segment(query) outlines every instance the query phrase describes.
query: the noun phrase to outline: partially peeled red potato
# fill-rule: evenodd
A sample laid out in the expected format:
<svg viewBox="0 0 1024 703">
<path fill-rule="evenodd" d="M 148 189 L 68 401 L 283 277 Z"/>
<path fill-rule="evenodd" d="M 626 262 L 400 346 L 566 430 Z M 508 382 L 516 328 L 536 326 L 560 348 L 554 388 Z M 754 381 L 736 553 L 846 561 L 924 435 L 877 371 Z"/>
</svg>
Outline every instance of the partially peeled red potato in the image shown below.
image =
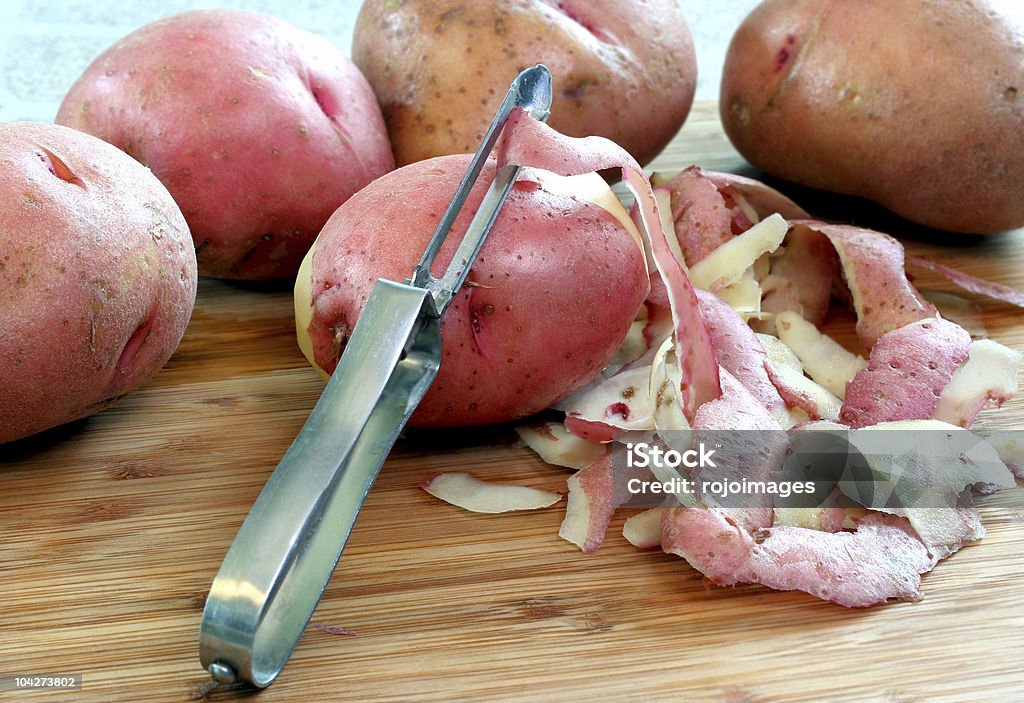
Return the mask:
<svg viewBox="0 0 1024 703">
<path fill-rule="evenodd" d="M 459 426 L 497 423 L 523 417 L 548 407 L 594 378 L 616 353 L 648 292 L 649 280 L 639 233 L 606 183 L 596 174 L 562 177 L 535 169 L 523 169 L 464 284 L 442 321 L 443 356 L 439 375 L 409 423 L 420 426 Z M 332 373 L 377 278 L 401 281 L 410 276 L 469 163 L 470 155 L 437 157 L 405 167 L 380 178 L 345 203 L 328 222 L 300 269 L 295 288 L 296 321 L 300 346 L 315 368 Z M 488 162 L 438 257 L 432 273 L 442 274 L 495 172 L 494 162 Z"/>
<path fill-rule="evenodd" d="M 573 136 L 601 135 L 619 144 L 643 165 L 652 160 L 680 129 L 691 108 L 696 82 L 696 55 L 688 26 L 676 0 L 402 0 L 366 0 L 361 8 L 354 34 L 352 56 L 373 87 L 382 108 L 399 166 L 439 155 L 473 152 L 480 142 L 509 82 L 523 69 L 542 62 L 552 70 L 554 98 L 550 123 L 559 132 Z"/>
<path fill-rule="evenodd" d="M 153 377 L 175 351 L 190 318 L 197 285 L 196 258 L 185 220 L 170 195 L 150 171 L 114 147 L 88 135 L 64 127 L 32 123 L 0 123 L 0 394 L 0 444 L 98 412 Z"/>
</svg>

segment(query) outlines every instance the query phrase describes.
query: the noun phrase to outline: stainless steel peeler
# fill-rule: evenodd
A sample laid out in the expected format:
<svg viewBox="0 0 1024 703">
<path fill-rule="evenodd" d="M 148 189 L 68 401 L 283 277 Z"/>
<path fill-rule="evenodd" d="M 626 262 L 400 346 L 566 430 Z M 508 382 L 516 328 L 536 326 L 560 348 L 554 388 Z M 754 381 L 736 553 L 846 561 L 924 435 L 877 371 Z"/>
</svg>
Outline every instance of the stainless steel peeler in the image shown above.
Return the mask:
<svg viewBox="0 0 1024 703">
<path fill-rule="evenodd" d="M 537 65 L 518 74 L 416 268 L 403 284 L 381 279 L 376 283 L 334 373 L 304 426 L 270 477 L 240 529 L 212 585 L 203 613 L 199 638 L 200 660 L 217 683 L 243 682 L 261 688 L 268 686 L 283 668 L 296 645 L 328 583 L 371 485 L 400 433 L 437 374 L 441 358 L 441 318 L 466 277 L 520 169 L 514 165 L 500 168 L 442 277 L 434 278 L 429 270 L 514 107 L 523 109 L 539 120 L 547 120 L 551 104 L 551 74 L 545 66 Z"/>
</svg>

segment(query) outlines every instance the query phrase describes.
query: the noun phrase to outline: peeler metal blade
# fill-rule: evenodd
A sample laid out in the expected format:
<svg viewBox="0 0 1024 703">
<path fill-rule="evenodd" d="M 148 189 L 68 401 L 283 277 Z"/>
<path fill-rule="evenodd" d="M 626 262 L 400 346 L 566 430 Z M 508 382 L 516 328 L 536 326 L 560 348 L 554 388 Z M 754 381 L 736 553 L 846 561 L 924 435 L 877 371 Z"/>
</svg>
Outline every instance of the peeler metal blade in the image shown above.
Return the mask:
<svg viewBox="0 0 1024 703">
<path fill-rule="evenodd" d="M 518 173 L 518 166 L 503 166 L 493 180 L 444 274 L 436 279 L 429 270 L 513 109 L 522 108 L 537 119 L 546 120 L 551 106 L 551 75 L 546 67 L 539 65 L 521 72 L 512 84 L 418 265 L 404 283 L 377 280 L 335 371 L 302 429 L 265 485 L 232 544 L 211 587 L 202 616 L 199 639 L 200 661 L 218 684 L 241 682 L 261 688 L 268 686 L 282 670 L 300 638 L 327 585 L 372 483 L 404 426 L 436 376 L 441 361 L 441 318 L 469 271 Z"/>
</svg>

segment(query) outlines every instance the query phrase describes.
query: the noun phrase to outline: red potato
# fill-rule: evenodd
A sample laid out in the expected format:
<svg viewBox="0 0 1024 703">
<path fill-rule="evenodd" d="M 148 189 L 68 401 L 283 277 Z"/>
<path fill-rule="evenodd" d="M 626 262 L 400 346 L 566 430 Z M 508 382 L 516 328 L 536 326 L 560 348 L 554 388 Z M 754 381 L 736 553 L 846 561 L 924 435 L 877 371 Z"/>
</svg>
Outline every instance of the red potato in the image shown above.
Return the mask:
<svg viewBox="0 0 1024 703">
<path fill-rule="evenodd" d="M 554 98 L 550 124 L 558 131 L 572 136 L 600 135 L 615 141 L 643 165 L 655 157 L 679 130 L 690 110 L 695 89 L 696 55 L 686 20 L 675 0 L 606 0 L 600 3 L 578 0 L 367 0 L 362 6 L 355 29 L 352 57 L 372 84 L 384 113 L 399 165 L 440 155 L 475 151 L 502 96 L 495 86 L 507 85 L 520 70 L 540 62 L 552 69 Z"/>
<path fill-rule="evenodd" d="M 438 377 L 410 421 L 418 426 L 457 426 L 503 422 L 535 413 L 562 399 L 593 378 L 615 354 L 650 288 L 644 255 L 629 217 L 602 179 L 594 174 L 566 178 L 528 169 L 518 179 L 464 285 L 445 316 L 442 328 L 443 358 Z M 314 365 L 331 373 L 377 277 L 401 281 L 410 275 L 468 165 L 470 156 L 448 156 L 413 164 L 383 177 L 345 203 L 328 222 L 306 260 L 296 282 L 296 319 L 300 346 Z M 494 162 L 487 163 L 434 266 L 435 276 L 443 271 L 495 171 Z"/>
<path fill-rule="evenodd" d="M 172 355 L 186 327 L 195 300 L 197 276 L 195 256 L 185 219 L 163 185 L 145 168 L 112 146 L 92 137 L 60 126 L 29 123 L 0 123 L 0 291 L 0 443 L 8 442 L 97 412 L 151 378 Z"/>
<path fill-rule="evenodd" d="M 193 11 L 162 19 L 128 35 L 100 55 L 72 87 L 58 112 L 57 121 L 109 141 L 151 168 L 178 202 L 193 233 L 201 274 L 234 279 L 269 279 L 293 276 L 309 246 L 334 210 L 360 188 L 395 166 L 380 110 L 370 87 L 354 65 L 326 41 L 274 18 L 236 10 Z"/>
<path fill-rule="evenodd" d="M 738 27 L 725 58 L 719 103 L 722 124 L 731 142 L 750 163 L 777 177 L 829 191 L 866 197 L 910 220 L 944 230 L 986 234 L 1024 226 L 1024 76 L 1024 30 L 1019 1 L 993 0 L 858 0 L 764 0 Z"/>
</svg>

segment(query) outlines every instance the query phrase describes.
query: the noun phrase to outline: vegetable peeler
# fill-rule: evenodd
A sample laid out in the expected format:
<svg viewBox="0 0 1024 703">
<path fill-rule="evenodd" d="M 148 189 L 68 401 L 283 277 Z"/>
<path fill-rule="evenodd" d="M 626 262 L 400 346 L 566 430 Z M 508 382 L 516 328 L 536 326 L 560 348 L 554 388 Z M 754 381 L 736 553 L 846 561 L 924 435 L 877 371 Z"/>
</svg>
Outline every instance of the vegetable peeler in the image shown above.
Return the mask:
<svg viewBox="0 0 1024 703">
<path fill-rule="evenodd" d="M 272 683 L 287 662 L 326 588 L 369 490 L 396 439 L 437 375 L 441 359 L 441 320 L 468 273 L 517 176 L 519 166 L 504 166 L 498 171 L 445 272 L 437 279 L 430 273 L 432 265 L 513 109 L 521 108 L 539 120 L 547 120 L 551 104 L 551 73 L 541 64 L 521 72 L 514 81 L 411 277 L 402 283 L 379 279 L 373 288 L 334 373 L 302 429 L 266 483 L 228 551 L 208 595 L 201 622 L 199 644 L 201 662 L 218 684 L 242 682 L 262 689 Z"/>
</svg>

